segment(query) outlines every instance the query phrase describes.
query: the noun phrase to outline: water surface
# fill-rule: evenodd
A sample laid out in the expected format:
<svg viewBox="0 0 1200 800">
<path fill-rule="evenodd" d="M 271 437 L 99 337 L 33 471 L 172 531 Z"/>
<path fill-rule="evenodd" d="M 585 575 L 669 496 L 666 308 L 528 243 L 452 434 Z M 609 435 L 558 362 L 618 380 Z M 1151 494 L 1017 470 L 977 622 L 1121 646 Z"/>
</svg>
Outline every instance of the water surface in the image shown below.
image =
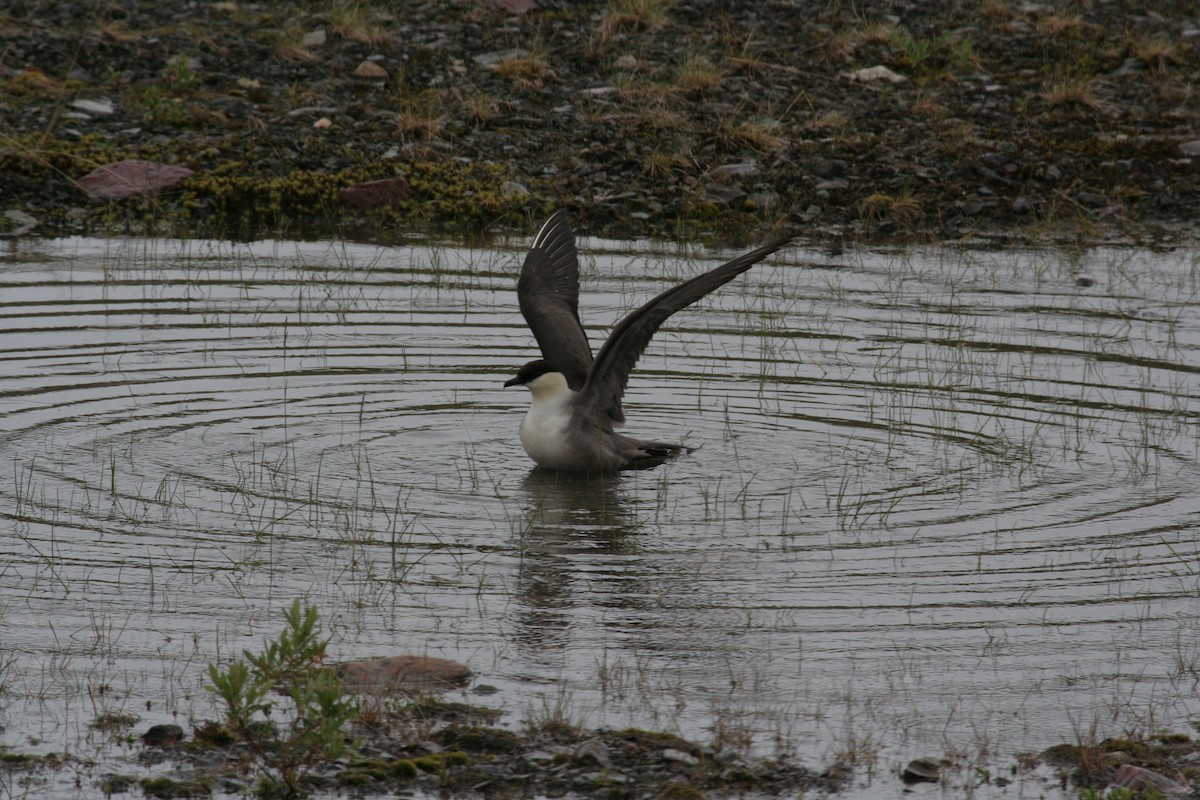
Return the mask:
<svg viewBox="0 0 1200 800">
<path fill-rule="evenodd" d="M 0 267 L 0 549 L 0 744 L 24 751 L 88 753 L 104 736 L 89 727 L 101 711 L 136 713 L 145 725 L 217 717 L 202 685 L 207 664 L 259 646 L 296 596 L 320 606 L 337 660 L 416 652 L 468 662 L 512 724 L 558 710 L 587 725 L 639 725 L 766 754 L 791 754 L 816 769 L 851 752 L 883 775 L 909 757 L 948 754 L 1006 769 L 1014 754 L 1091 736 L 1181 728 L 1199 713 L 1200 435 L 1200 255 L 1103 247 L 1065 252 L 941 248 L 834 252 L 793 247 L 669 322 L 644 355 L 625 398 L 630 434 L 695 444 L 697 452 L 657 469 L 598 482 L 558 479 L 532 472 L 515 433 L 529 396 L 500 384 L 536 353 L 513 291 L 524 242 L 478 250 L 421 243 L 393 248 L 325 243 L 67 239 L 9 243 Z M 584 240 L 582 317 L 596 348 L 615 319 L 667 286 L 736 254 L 649 243 Z"/>
</svg>

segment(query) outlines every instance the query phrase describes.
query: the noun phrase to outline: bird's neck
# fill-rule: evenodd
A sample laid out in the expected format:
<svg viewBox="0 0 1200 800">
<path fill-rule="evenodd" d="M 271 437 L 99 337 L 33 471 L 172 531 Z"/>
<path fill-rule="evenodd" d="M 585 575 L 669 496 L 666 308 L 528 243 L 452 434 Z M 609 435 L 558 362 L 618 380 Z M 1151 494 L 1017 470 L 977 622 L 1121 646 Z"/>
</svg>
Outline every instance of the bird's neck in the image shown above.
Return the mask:
<svg viewBox="0 0 1200 800">
<path fill-rule="evenodd" d="M 558 372 L 551 372 L 542 375 L 527 384 L 532 396 L 533 405 L 549 407 L 561 405 L 572 397 L 575 393 L 569 387 L 564 375 Z"/>
</svg>

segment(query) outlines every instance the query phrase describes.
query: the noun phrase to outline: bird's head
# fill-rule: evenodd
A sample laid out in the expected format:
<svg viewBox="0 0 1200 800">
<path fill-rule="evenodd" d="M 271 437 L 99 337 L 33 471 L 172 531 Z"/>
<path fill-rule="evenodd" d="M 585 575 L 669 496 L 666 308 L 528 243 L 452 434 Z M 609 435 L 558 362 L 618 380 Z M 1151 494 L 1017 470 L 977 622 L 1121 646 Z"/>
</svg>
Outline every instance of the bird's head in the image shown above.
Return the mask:
<svg viewBox="0 0 1200 800">
<path fill-rule="evenodd" d="M 505 388 L 516 386 L 528 385 L 544 375 L 557 372 L 555 368 L 545 360 L 536 360 L 527 363 L 520 368 L 515 377 L 503 383 Z"/>
</svg>

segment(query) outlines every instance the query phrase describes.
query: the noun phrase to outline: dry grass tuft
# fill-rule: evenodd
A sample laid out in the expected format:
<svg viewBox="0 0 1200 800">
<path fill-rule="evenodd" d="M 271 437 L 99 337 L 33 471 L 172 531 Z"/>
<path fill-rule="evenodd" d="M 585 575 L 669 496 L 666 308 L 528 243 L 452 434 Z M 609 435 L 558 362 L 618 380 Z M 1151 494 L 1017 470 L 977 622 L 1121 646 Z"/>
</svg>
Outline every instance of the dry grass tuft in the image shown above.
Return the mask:
<svg viewBox="0 0 1200 800">
<path fill-rule="evenodd" d="M 501 117 L 503 110 L 509 106 L 509 102 L 493 96 L 477 92 L 466 92 L 456 89 L 455 100 L 463 116 L 467 121 L 477 124 L 493 121 Z"/>
<path fill-rule="evenodd" d="M 786 139 L 778 133 L 780 126 L 777 120 L 763 118 L 743 120 L 735 120 L 731 117 L 720 120 L 714 136 L 721 146 L 730 149 L 744 148 L 760 153 L 770 152 L 781 147 L 786 143 Z"/>
<path fill-rule="evenodd" d="M 982 18 L 994 23 L 999 22 L 1005 22 L 1013 19 L 1014 13 L 1009 5 L 1008 0 L 984 0 L 979 9 L 979 13 Z"/>
<path fill-rule="evenodd" d="M 496 67 L 496 72 L 499 76 L 513 82 L 518 88 L 542 88 L 545 78 L 552 78 L 554 74 L 545 58 L 535 53 L 531 53 L 526 55 L 502 60 Z"/>
<path fill-rule="evenodd" d="M 680 65 L 676 73 L 674 84 L 677 89 L 684 92 L 703 91 L 708 91 L 717 87 L 724 76 L 723 71 L 704 55 L 693 55 L 687 57 Z"/>
<path fill-rule="evenodd" d="M 1181 64 L 1183 60 L 1180 54 L 1178 45 L 1162 36 L 1132 36 L 1128 37 L 1128 45 L 1131 53 L 1137 59 L 1160 74 L 1166 74 L 1169 64 Z"/>
<path fill-rule="evenodd" d="M 1055 13 L 1039 18 L 1036 24 L 1036 29 L 1041 35 L 1054 36 L 1065 34 L 1075 34 L 1096 26 L 1083 20 L 1082 16 Z"/>
<path fill-rule="evenodd" d="M 15 95 L 29 94 L 54 96 L 62 94 L 66 89 L 63 84 L 36 67 L 29 67 L 16 74 L 7 84 L 7 91 Z"/>
<path fill-rule="evenodd" d="M 272 36 L 273 42 L 273 53 L 276 58 L 282 61 L 311 61 L 316 60 L 316 56 L 304 45 L 304 39 L 308 31 L 298 21 L 293 21 L 274 32 Z"/>
<path fill-rule="evenodd" d="M 342 38 L 374 46 L 390 41 L 392 37 L 379 23 L 379 16 L 375 10 L 355 0 L 342 0 L 333 4 L 330 10 L 330 22 L 332 31 Z"/>
<path fill-rule="evenodd" d="M 910 193 L 906 192 L 897 197 L 882 193 L 873 194 L 863 199 L 860 204 L 860 212 L 864 217 L 874 220 L 882 220 L 889 219 L 905 226 L 911 226 L 924 215 L 923 207 L 918 198 Z"/>
<path fill-rule="evenodd" d="M 665 26 L 668 20 L 666 12 L 670 5 L 664 0 L 614 0 L 600 22 L 597 32 L 605 42 L 619 33 L 634 32 L 653 32 Z"/>
<path fill-rule="evenodd" d="M 1094 87 L 1096 82 L 1092 79 L 1075 77 L 1077 78 L 1065 78 L 1048 82 L 1044 85 L 1039 95 L 1044 102 L 1051 107 L 1064 106 L 1071 106 L 1098 111 L 1104 109 L 1104 103 L 1096 93 Z"/>
</svg>

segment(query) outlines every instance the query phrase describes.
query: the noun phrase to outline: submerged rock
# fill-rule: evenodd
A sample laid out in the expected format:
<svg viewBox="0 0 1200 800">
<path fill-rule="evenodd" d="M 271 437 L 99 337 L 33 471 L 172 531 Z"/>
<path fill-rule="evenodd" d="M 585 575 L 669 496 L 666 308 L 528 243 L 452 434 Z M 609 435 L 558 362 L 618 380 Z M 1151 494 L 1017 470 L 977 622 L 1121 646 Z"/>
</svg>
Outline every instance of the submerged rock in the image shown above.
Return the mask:
<svg viewBox="0 0 1200 800">
<path fill-rule="evenodd" d="M 1103 793 L 1105 795 L 1115 789 L 1125 789 L 1140 793 L 1149 790 L 1162 794 L 1169 798 L 1181 798 L 1189 794 L 1189 787 L 1152 770 L 1129 764 L 1124 764 L 1118 768 L 1111 778 Z"/>
<path fill-rule="evenodd" d="M 423 656 L 401 655 L 397 656 L 339 663 L 334 665 L 334 670 L 346 686 L 353 689 L 383 691 L 427 691 L 437 689 L 446 689 L 466 683 L 472 675 L 468 667 L 452 660 Z"/>
<path fill-rule="evenodd" d="M 940 782 L 940 766 L 936 760 L 925 758 L 911 760 L 901 773 L 901 779 L 906 783 L 933 782 Z"/>
</svg>

